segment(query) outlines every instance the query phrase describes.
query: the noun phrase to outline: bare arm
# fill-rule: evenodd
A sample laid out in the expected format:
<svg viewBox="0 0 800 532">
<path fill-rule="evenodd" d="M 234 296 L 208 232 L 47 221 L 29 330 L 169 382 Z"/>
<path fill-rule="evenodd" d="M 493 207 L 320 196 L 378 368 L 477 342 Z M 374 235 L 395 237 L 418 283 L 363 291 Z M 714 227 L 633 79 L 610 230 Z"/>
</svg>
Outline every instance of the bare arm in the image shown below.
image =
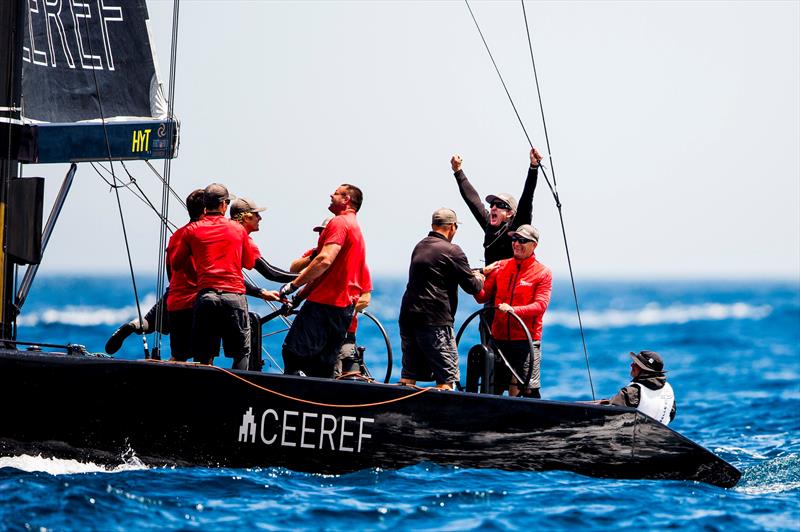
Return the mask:
<svg viewBox="0 0 800 532">
<path fill-rule="evenodd" d="M 303 269 L 295 280 L 290 283 L 295 287 L 300 287 L 320 277 L 332 264 L 341 249 L 341 244 L 329 243 L 324 246 L 316 257 L 311 262 L 307 267 Z"/>
<path fill-rule="evenodd" d="M 313 259 L 313 254 L 304 254 L 304 255 L 292 261 L 289 267 L 289 271 L 293 273 L 298 273 L 309 265 Z"/>
<path fill-rule="evenodd" d="M 360 312 L 366 308 L 367 308 L 371 300 L 371 292 L 362 293 L 355 305 L 355 312 Z"/>
</svg>

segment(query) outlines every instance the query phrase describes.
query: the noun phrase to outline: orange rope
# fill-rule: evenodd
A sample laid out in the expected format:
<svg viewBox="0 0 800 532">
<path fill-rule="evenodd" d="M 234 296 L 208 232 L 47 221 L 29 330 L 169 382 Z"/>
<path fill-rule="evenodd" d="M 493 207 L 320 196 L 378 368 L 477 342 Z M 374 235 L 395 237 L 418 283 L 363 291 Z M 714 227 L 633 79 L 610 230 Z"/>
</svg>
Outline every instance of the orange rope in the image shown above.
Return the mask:
<svg viewBox="0 0 800 532">
<path fill-rule="evenodd" d="M 167 361 L 150 359 L 145 359 L 146 362 L 169 364 L 189 364 L 199 366 L 209 367 L 222 372 L 251 386 L 257 389 L 294 401 L 311 405 L 332 408 L 360 408 L 384 405 L 402 401 L 424 393 L 435 388 L 421 388 L 414 386 L 418 391 L 405 396 L 380 402 L 348 405 L 342 405 L 316 402 L 303 399 L 284 394 L 259 385 L 248 380 L 224 368 L 192 362 Z"/>
<path fill-rule="evenodd" d="M 348 379 L 352 377 L 356 377 L 356 380 L 360 380 L 368 382 L 374 382 L 374 379 L 364 376 L 359 372 L 356 371 L 352 372 L 348 372 L 336 377 L 336 380 Z"/>
</svg>

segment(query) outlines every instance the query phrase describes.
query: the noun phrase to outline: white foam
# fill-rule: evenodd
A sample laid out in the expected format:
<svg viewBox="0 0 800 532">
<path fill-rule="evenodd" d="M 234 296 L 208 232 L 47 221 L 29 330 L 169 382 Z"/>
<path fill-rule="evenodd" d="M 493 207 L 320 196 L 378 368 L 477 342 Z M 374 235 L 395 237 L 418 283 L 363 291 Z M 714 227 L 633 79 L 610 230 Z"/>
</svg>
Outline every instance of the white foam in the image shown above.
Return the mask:
<svg viewBox="0 0 800 532">
<path fill-rule="evenodd" d="M 69 305 L 58 308 L 46 308 L 30 313 L 23 313 L 16 322 L 21 326 L 34 327 L 40 325 L 67 325 L 89 327 L 103 325 L 116 326 L 134 319 L 137 315 L 137 310 L 135 305 L 119 308 L 73 305 Z M 141 311 L 143 315 L 156 303 L 156 295 L 151 293 L 145 296 L 140 302 Z"/>
<path fill-rule="evenodd" d="M 585 310 L 580 314 L 585 328 L 594 329 L 603 329 L 636 326 L 647 326 L 669 324 L 683 324 L 696 321 L 715 321 L 735 319 L 759 320 L 771 315 L 772 307 L 768 305 L 758 306 L 740 302 L 730 304 L 710 303 L 691 305 L 678 304 L 663 306 L 657 303 L 652 303 L 637 309 L 619 310 L 615 309 L 601 310 Z M 546 313 L 543 320 L 547 325 L 559 325 L 571 328 L 578 328 L 578 319 L 573 311 L 554 310 Z"/>
<path fill-rule="evenodd" d="M 639 308 L 622 310 L 616 309 L 584 310 L 581 315 L 584 327 L 591 329 L 601 329 L 669 324 L 683 324 L 695 321 L 714 321 L 734 319 L 760 320 L 768 316 L 772 313 L 772 307 L 768 305 L 752 305 L 740 302 L 730 304 L 710 303 L 691 305 L 678 304 L 663 306 L 657 303 L 651 303 Z M 119 308 L 69 305 L 57 308 L 47 308 L 30 313 L 23 313 L 18 320 L 19 325 L 31 327 L 39 325 L 67 325 L 88 327 L 104 325 L 109 326 L 117 326 L 136 317 L 136 309 L 134 305 Z M 551 310 L 545 314 L 544 320 L 547 325 L 559 325 L 570 328 L 578 328 L 577 315 L 571 310 Z M 383 321 L 391 321 L 397 318 L 399 311 L 399 301 L 392 305 L 375 300 L 369 309 Z M 155 294 L 150 293 L 142 300 L 140 305 L 144 314 L 156 301 Z"/>
<path fill-rule="evenodd" d="M 126 457 L 124 462 L 116 466 L 105 466 L 96 464 L 92 462 L 84 462 L 55 458 L 47 458 L 40 455 L 35 456 L 27 455 L 0 457 L 0 468 L 9 467 L 28 472 L 44 472 L 53 475 L 81 474 L 90 473 L 115 473 L 136 470 L 148 469 L 138 458 L 133 455 Z"/>
</svg>

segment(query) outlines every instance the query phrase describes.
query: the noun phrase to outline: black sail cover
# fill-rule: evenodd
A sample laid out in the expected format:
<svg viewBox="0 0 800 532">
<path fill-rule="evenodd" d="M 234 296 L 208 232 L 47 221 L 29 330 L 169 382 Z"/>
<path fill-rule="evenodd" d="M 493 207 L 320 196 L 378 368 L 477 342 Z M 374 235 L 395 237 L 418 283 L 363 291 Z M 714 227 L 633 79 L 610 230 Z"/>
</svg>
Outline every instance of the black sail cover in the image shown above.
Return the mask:
<svg viewBox="0 0 800 532">
<path fill-rule="evenodd" d="M 135 119 L 156 120 L 165 118 L 167 106 L 158 77 L 150 37 L 146 0 L 31 0 L 24 3 L 29 7 L 23 51 L 22 108 L 23 120 L 30 122 L 69 123 L 103 119 L 110 120 Z"/>
</svg>

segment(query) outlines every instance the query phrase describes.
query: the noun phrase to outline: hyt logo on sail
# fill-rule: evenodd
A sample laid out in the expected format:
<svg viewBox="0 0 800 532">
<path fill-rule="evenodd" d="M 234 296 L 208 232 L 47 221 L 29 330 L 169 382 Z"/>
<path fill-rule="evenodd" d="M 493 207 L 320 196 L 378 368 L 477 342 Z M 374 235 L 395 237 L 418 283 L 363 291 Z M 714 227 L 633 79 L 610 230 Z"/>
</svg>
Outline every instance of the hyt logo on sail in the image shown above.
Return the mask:
<svg viewBox="0 0 800 532">
<path fill-rule="evenodd" d="M 331 450 L 345 452 L 361 452 L 364 441 L 373 438 L 368 432 L 369 424 L 374 423 L 374 419 L 356 416 L 343 416 L 286 410 L 281 413 L 273 409 L 266 409 L 258 419 L 250 408 L 244 413 L 237 440 L 244 443 L 255 443 L 260 442 L 266 445 L 279 445 L 285 447 L 295 447 L 320 450 Z"/>
<path fill-rule="evenodd" d="M 144 130 L 134 130 L 132 133 L 132 147 L 131 151 L 134 153 L 148 151 L 149 147 L 149 141 L 150 137 L 151 129 L 146 129 Z"/>
</svg>

